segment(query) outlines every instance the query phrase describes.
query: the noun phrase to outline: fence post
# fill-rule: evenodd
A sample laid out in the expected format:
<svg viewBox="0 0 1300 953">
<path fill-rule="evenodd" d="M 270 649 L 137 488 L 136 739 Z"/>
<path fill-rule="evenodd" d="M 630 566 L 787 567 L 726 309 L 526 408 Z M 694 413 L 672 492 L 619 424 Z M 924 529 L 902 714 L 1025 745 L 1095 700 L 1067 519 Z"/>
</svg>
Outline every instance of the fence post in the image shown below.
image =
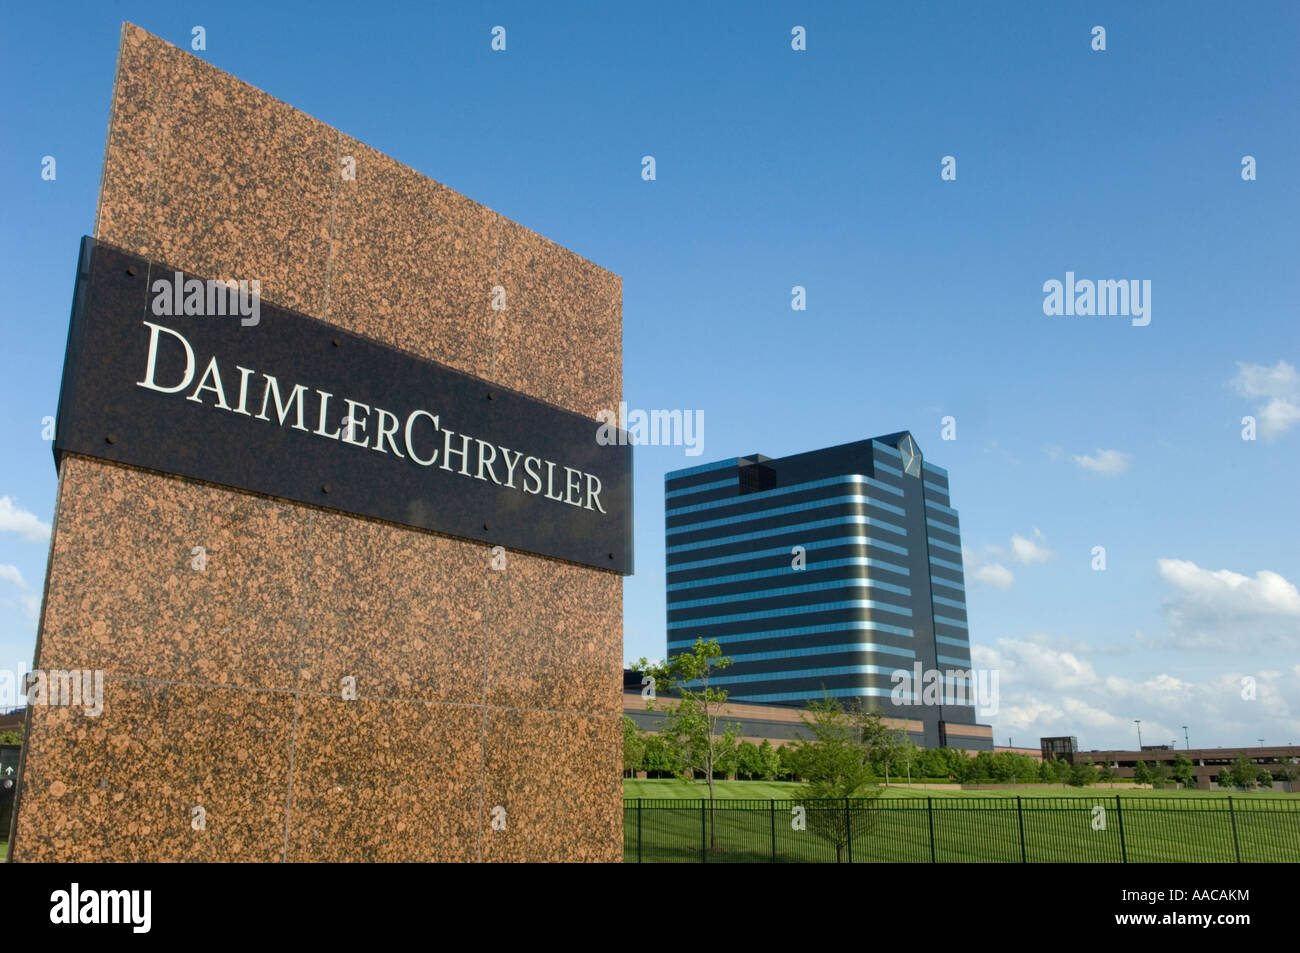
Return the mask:
<svg viewBox="0 0 1300 953">
<path fill-rule="evenodd" d="M 1127 856 L 1125 835 L 1122 812 L 1122 800 L 1119 795 L 1115 795 L 1117 816 L 1118 820 L 1121 845 L 1122 862 L 1127 864 Z"/>
<path fill-rule="evenodd" d="M 1235 812 L 1233 804 L 1233 798 L 1229 794 L 1228 802 L 1232 831 L 1233 835 L 1234 851 L 1236 862 L 1240 863 L 1241 861 L 1237 827 L 1235 820 Z"/>
<path fill-rule="evenodd" d="M 1017 796 L 1017 808 L 1019 829 L 1022 858 L 1022 863 L 1027 863 L 1027 858 L 1023 822 L 1023 814 L 1021 800 L 1021 796 Z"/>
<path fill-rule="evenodd" d="M 771 836 L 772 858 L 773 863 L 777 862 L 776 820 L 775 798 L 770 799 L 771 823 Z"/>
<path fill-rule="evenodd" d="M 936 861 L 936 851 L 932 800 L 932 796 L 927 796 L 927 808 L 930 838 L 931 858 L 932 863 Z"/>
<path fill-rule="evenodd" d="M 637 863 L 643 863 L 642 852 L 642 798 L 637 798 Z"/>
<path fill-rule="evenodd" d="M 844 803 L 844 812 L 846 825 L 847 863 L 853 863 L 852 848 L 853 850 L 852 839 L 851 811 L 849 798 L 845 796 Z"/>
<path fill-rule="evenodd" d="M 701 863 L 707 862 L 708 831 L 707 822 L 706 799 L 701 798 Z"/>
</svg>

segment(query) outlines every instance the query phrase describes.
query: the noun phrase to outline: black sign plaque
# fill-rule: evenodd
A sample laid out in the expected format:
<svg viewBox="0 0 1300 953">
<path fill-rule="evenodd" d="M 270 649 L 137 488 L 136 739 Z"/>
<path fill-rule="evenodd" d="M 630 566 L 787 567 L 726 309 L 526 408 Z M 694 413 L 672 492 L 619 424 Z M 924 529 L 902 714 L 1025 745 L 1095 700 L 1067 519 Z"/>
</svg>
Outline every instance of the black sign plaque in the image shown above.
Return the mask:
<svg viewBox="0 0 1300 953">
<path fill-rule="evenodd" d="M 259 299 L 256 282 L 204 280 L 88 238 L 82 244 L 56 426 L 54 457 L 75 453 L 624 573 L 632 573 L 631 445 L 612 427 Z"/>
</svg>

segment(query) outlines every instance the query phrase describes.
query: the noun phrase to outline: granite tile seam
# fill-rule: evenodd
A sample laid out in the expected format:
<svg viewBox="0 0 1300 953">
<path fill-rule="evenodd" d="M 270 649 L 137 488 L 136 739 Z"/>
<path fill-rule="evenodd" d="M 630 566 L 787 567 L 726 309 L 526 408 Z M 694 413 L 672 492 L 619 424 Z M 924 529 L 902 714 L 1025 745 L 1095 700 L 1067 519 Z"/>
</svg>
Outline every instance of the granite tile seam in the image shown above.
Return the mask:
<svg viewBox="0 0 1300 953">
<path fill-rule="evenodd" d="M 482 863 L 485 847 L 485 791 L 487 772 L 489 710 L 486 705 L 489 685 L 489 666 L 488 651 L 483 652 L 483 705 L 480 722 L 479 811 L 479 835 L 477 849 L 477 860 Z M 493 379 L 497 378 L 497 365 L 498 341 L 501 313 L 494 308 L 488 310 L 487 344 L 488 354 L 486 378 Z M 492 265 L 490 273 L 493 286 L 502 283 L 500 266 L 501 238 L 501 214 L 495 212 L 492 222 L 494 236 Z M 488 576 L 484 581 L 483 618 L 485 631 L 490 631 L 492 611 L 495 605 L 492 577 Z"/>
<path fill-rule="evenodd" d="M 343 700 L 338 693 L 299 689 L 269 688 L 221 683 L 156 678 L 145 676 L 119 675 L 104 675 L 104 682 L 187 688 L 222 689 L 260 694 Z M 613 718 L 622 717 L 621 709 L 616 712 L 587 711 L 579 709 L 565 709 L 466 702 L 457 702 L 440 699 L 418 698 L 377 695 L 366 695 L 358 693 L 355 700 L 429 705 L 456 708 L 481 709 L 492 711 L 553 714 L 584 717 Z"/>
</svg>

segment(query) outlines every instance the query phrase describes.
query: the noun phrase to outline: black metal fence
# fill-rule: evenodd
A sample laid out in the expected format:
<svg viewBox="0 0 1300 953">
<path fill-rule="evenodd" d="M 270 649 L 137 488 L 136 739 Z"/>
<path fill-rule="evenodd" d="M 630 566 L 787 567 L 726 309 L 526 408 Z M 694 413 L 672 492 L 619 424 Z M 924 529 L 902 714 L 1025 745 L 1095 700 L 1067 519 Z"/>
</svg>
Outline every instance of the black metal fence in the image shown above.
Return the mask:
<svg viewBox="0 0 1300 953">
<path fill-rule="evenodd" d="M 712 808 L 707 799 L 624 799 L 624 858 L 632 862 L 1300 862 L 1300 798 L 1116 797 L 941 797 L 853 800 L 714 800 Z"/>
</svg>

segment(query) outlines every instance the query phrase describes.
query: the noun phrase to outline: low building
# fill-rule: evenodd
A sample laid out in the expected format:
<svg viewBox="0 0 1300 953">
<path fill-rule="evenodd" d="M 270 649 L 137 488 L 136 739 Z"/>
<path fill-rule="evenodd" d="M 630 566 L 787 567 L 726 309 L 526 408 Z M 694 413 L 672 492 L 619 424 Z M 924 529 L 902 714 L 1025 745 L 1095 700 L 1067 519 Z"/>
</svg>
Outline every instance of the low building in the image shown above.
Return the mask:
<svg viewBox="0 0 1300 953">
<path fill-rule="evenodd" d="M 1272 772 L 1284 767 L 1293 774 L 1300 774 L 1300 746 L 1278 746 L 1194 749 L 1177 749 L 1167 745 L 1144 746 L 1139 750 L 1074 751 L 1074 762 L 1092 763 L 1099 768 L 1109 764 L 1119 780 L 1133 780 L 1136 763 L 1141 760 L 1148 765 L 1163 763 L 1172 768 L 1176 758 L 1180 754 L 1193 762 L 1197 789 L 1208 790 L 1217 786 L 1216 782 L 1219 775 L 1244 754 L 1253 763 Z M 1297 787 L 1277 785 L 1279 790 L 1296 790 Z M 1043 738 L 1044 743 L 1052 739 Z"/>
<path fill-rule="evenodd" d="M 1013 746 L 996 746 L 992 749 L 994 754 L 1005 752 L 1024 755 L 1028 756 L 1039 762 L 1044 761 L 1041 749 Z"/>
<path fill-rule="evenodd" d="M 1077 737 L 1072 736 L 1041 737 L 1039 756 L 1040 760 L 1064 760 L 1073 764 L 1075 754 L 1078 748 Z"/>
<path fill-rule="evenodd" d="M 0 711 L 0 731 L 6 731 L 15 730 L 21 732 L 25 730 L 26 706 L 18 706 Z"/>
<path fill-rule="evenodd" d="M 803 719 L 807 714 L 807 708 L 735 701 L 727 701 L 722 719 L 728 724 L 739 723 L 741 739 L 758 744 L 766 740 L 776 747 L 798 738 L 801 729 L 806 737 Z M 640 673 L 624 670 L 623 712 L 643 731 L 655 731 L 657 723 L 664 718 L 663 711 L 649 710 L 647 699 L 642 696 L 643 685 Z M 925 736 L 923 723 L 918 719 L 882 717 L 885 727 L 905 731 L 909 738 L 920 747 L 924 747 Z M 982 750 L 992 750 L 992 729 L 988 726 L 961 726 L 965 729 L 984 729 L 976 739 Z M 966 735 L 951 738 L 948 747 L 974 749 Z"/>
</svg>

